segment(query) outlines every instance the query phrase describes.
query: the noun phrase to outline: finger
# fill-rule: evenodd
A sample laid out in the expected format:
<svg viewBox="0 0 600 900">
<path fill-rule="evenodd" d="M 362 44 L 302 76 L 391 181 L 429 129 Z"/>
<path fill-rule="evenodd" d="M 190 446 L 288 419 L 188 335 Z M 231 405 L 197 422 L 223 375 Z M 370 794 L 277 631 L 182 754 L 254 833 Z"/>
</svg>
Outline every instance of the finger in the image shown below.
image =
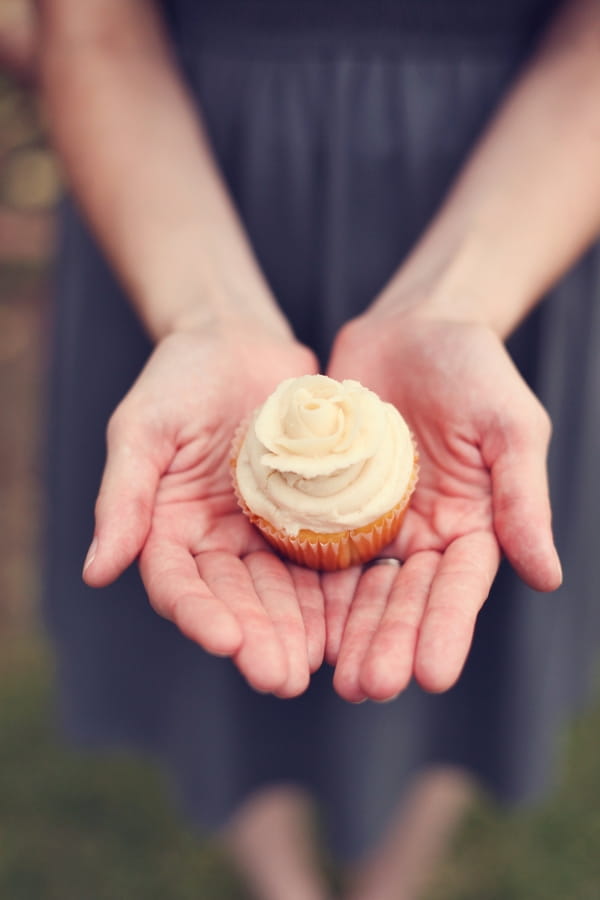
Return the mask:
<svg viewBox="0 0 600 900">
<path fill-rule="evenodd" d="M 251 553 L 243 559 L 251 578 L 254 589 L 274 627 L 276 633 L 283 647 L 287 662 L 287 678 L 284 684 L 274 691 L 279 697 L 290 697 L 299 695 L 307 688 L 310 676 L 305 628 L 293 579 L 286 565 L 270 551 Z"/>
<path fill-rule="evenodd" d="M 173 622 L 183 634 L 203 647 L 210 653 L 227 656 L 235 653 L 242 644 L 242 631 L 234 616 L 223 602 L 217 598 L 199 576 L 195 560 L 185 547 L 162 540 L 158 542 L 151 538 L 145 546 L 140 559 L 140 572 L 151 603 L 156 612 Z"/>
<path fill-rule="evenodd" d="M 321 577 L 321 581 L 325 605 L 326 640 L 325 649 L 325 658 L 330 665 L 336 664 L 344 630 L 352 602 L 362 571 L 361 566 L 354 566 L 342 571 L 324 573 Z"/>
<path fill-rule="evenodd" d="M 391 588 L 399 572 L 397 568 L 389 566 L 375 566 L 366 569 L 361 575 L 347 620 L 338 655 L 334 676 L 334 688 L 340 696 L 351 702 L 360 702 L 367 696 L 360 682 L 360 671 L 364 657 L 383 615 Z"/>
<path fill-rule="evenodd" d="M 476 617 L 488 595 L 500 561 L 499 547 L 494 536 L 486 532 L 477 532 L 457 539 L 447 548 L 442 557 L 433 580 L 417 643 L 414 672 L 416 678 L 424 689 L 433 692 L 441 692 L 450 688 L 460 675 L 471 644 Z"/>
<path fill-rule="evenodd" d="M 550 428 L 544 411 L 539 408 L 536 412 L 540 420 L 511 434 L 509 445 L 494 455 L 493 439 L 488 440 L 492 447 L 491 473 L 492 477 L 494 524 L 502 549 L 521 578 L 534 589 L 544 591 L 556 590 L 562 580 L 562 570 L 552 535 L 550 503 L 546 459 Z"/>
<path fill-rule="evenodd" d="M 237 620 L 242 632 L 242 643 L 234 658 L 237 667 L 252 686 L 259 691 L 275 693 L 284 687 L 288 678 L 288 666 L 285 651 L 274 626 L 257 594 L 250 574 L 244 562 L 228 553 L 217 551 L 198 554 L 196 562 L 200 575 L 217 599 L 221 600 Z"/>
<path fill-rule="evenodd" d="M 439 552 L 419 552 L 408 558 L 391 587 L 387 606 L 362 662 L 359 679 L 362 690 L 369 698 L 379 701 L 389 700 L 405 689 L 412 677 L 418 634 L 433 579 L 440 560 Z"/>
<path fill-rule="evenodd" d="M 325 623 L 325 603 L 319 575 L 316 571 L 300 566 L 290 565 L 289 569 L 295 588 L 305 628 L 309 669 L 314 673 L 321 665 L 324 658 L 326 634 Z"/>
<path fill-rule="evenodd" d="M 136 559 L 150 530 L 154 503 L 161 470 L 157 450 L 157 442 L 130 428 L 123 428 L 118 424 L 109 426 L 107 459 L 95 508 L 95 534 L 84 564 L 83 578 L 90 586 L 99 587 L 110 583 Z"/>
</svg>

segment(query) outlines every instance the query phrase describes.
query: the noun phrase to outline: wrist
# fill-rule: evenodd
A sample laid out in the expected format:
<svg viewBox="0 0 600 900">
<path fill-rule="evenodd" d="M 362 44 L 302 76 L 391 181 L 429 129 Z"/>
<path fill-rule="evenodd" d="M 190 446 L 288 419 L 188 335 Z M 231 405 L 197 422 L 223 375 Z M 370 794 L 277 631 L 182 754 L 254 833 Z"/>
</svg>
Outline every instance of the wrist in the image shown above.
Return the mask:
<svg viewBox="0 0 600 900">
<path fill-rule="evenodd" d="M 166 303 L 160 296 L 146 296 L 136 305 L 144 325 L 152 340 L 156 342 L 174 333 L 210 334 L 225 330 L 251 333 L 256 330 L 282 340 L 288 340 L 293 337 L 290 327 L 273 298 L 268 294 L 246 293 L 242 296 L 234 296 L 225 290 L 203 288 L 185 295 L 181 291 L 178 299 L 173 299 L 173 293 Z"/>
<path fill-rule="evenodd" d="M 503 340 L 510 334 L 534 304 L 536 298 L 533 292 L 525 288 L 527 281 L 521 259 L 507 260 L 494 250 L 494 239 L 483 232 L 474 231 L 437 250 L 429 245 L 427 235 L 378 296 L 371 309 L 378 315 L 406 315 L 438 320 L 478 324 L 490 329 Z"/>
</svg>

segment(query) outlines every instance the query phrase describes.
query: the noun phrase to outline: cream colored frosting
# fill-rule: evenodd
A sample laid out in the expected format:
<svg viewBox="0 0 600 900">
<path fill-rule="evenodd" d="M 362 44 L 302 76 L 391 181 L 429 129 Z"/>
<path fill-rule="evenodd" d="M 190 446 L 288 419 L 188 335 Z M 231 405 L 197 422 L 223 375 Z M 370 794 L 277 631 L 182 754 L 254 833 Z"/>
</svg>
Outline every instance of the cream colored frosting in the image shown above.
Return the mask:
<svg viewBox="0 0 600 900">
<path fill-rule="evenodd" d="M 252 418 L 237 457 L 236 474 L 238 489 L 248 507 L 284 533 L 295 536 L 302 528 L 321 533 L 332 533 L 367 525 L 392 509 L 405 493 L 413 474 L 415 452 L 408 426 L 396 408 L 354 380 L 339 382 L 324 375 L 310 375 L 283 381 Z"/>
</svg>

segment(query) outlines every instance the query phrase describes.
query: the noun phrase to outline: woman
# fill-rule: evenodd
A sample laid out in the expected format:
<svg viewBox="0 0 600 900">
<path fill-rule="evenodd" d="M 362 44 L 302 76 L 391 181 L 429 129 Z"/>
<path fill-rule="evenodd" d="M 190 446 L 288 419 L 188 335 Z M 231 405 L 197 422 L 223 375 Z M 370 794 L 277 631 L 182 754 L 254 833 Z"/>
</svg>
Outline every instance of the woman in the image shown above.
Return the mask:
<svg viewBox="0 0 600 900">
<path fill-rule="evenodd" d="M 592 241 L 600 228 L 598 2 L 574 0 L 549 24 L 555 3 L 512 3 L 482 15 L 478 2 L 374 4 L 143 2 L 139 0 L 40 0 L 42 84 L 56 141 L 77 201 L 99 244 L 95 245 L 73 204 L 65 205 L 60 258 L 51 444 L 48 616 L 58 644 L 66 722 L 80 740 L 131 742 L 157 753 L 174 769 L 191 819 L 224 831 L 263 900 L 326 897 L 326 888 L 296 831 L 297 785 L 314 792 L 325 810 L 333 847 L 341 856 L 362 860 L 353 895 L 356 900 L 417 896 L 423 859 L 397 850 L 396 803 L 415 769 L 436 763 L 464 766 L 509 802 L 539 794 L 550 778 L 552 735 L 564 712 L 581 698 L 599 627 L 590 604 L 590 538 L 598 521 L 589 478 L 599 445 L 597 416 L 598 262 L 595 251 L 513 336 L 515 360 L 551 412 L 557 431 L 550 464 L 561 551 L 572 575 L 568 597 L 542 602 L 509 570 L 502 570 L 478 623 L 476 638 L 461 678 L 477 617 L 504 555 L 531 589 L 557 589 L 562 573 L 552 539 L 545 459 L 550 429 L 547 413 L 511 361 L 502 343 Z M 282 378 L 323 368 L 336 378 L 355 377 L 398 405 L 416 431 L 422 474 L 405 528 L 386 554 L 404 562 L 320 576 L 277 560 L 237 511 L 228 481 L 229 444 L 234 427 Z M 108 449 L 84 577 L 89 586 L 114 586 L 96 595 L 79 583 L 78 566 L 103 465 L 102 435 L 109 416 Z M 152 615 L 132 564 L 137 557 L 144 588 L 154 609 L 177 628 Z M 275 833 L 279 854 L 264 853 Z M 385 706 L 355 702 L 398 698 Z"/>
</svg>

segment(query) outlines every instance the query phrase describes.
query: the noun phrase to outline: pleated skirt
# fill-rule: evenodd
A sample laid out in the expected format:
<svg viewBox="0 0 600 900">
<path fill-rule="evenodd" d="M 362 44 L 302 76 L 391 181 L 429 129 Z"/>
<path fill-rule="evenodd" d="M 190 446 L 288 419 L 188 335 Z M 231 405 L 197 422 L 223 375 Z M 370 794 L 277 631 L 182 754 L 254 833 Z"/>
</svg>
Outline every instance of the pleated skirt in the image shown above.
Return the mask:
<svg viewBox="0 0 600 900">
<path fill-rule="evenodd" d="M 363 853 L 381 832 L 412 774 L 431 763 L 448 763 L 467 768 L 501 803 L 518 804 L 538 799 L 557 777 L 557 739 L 566 721 L 589 696 L 600 635 L 600 586 L 596 558 L 600 550 L 600 495 L 597 468 L 600 457 L 600 255 L 593 247 L 509 341 L 513 358 L 552 416 L 554 427 L 550 466 L 556 537 L 565 569 L 565 585 L 553 595 L 536 595 L 503 566 L 477 624 L 473 647 L 460 682 L 443 696 L 428 695 L 414 684 L 392 703 L 351 705 L 336 697 L 326 665 L 314 676 L 307 694 L 290 701 L 253 693 L 229 661 L 209 656 L 151 611 L 134 566 L 104 591 L 92 591 L 81 582 L 81 566 L 93 529 L 93 506 L 103 466 L 106 420 L 139 372 L 151 349 L 123 293 L 71 200 L 63 203 L 55 286 L 54 342 L 48 436 L 48 521 L 44 610 L 56 650 L 61 716 L 68 734 L 83 744 L 131 746 L 162 761 L 191 822 L 208 831 L 218 828 L 247 795 L 261 786 L 282 783 L 303 785 L 316 797 L 333 852 L 348 859 Z M 426 226 L 492 112 L 519 69 L 531 39 L 522 33 L 417 33 L 395 21 L 387 28 L 295 28 L 290 18 L 271 27 L 234 27 L 223 18 L 202 17 L 200 4 L 180 0 L 165 9 L 182 73 L 204 118 L 216 154 L 266 276 L 298 336 L 316 350 L 324 366 L 336 329 L 372 301 Z"/>
</svg>

